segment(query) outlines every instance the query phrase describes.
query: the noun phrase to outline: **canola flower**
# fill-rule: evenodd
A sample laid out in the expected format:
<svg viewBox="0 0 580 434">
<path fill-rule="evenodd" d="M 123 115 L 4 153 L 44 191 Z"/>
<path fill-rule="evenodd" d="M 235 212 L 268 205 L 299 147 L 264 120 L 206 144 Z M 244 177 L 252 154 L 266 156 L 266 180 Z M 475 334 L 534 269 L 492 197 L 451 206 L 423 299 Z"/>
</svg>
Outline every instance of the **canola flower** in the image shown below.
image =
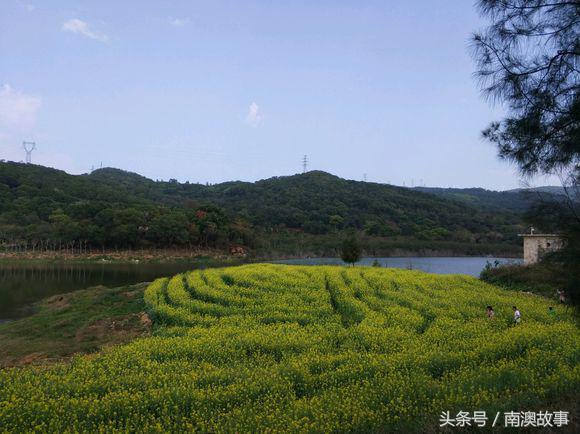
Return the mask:
<svg viewBox="0 0 580 434">
<path fill-rule="evenodd" d="M 95 356 L 77 356 L 70 363 L 46 367 L 11 368 L 0 371 L 0 432 L 185 432 L 421 432 L 436 429 L 440 411 L 468 410 L 509 411 L 543 405 L 577 393 L 580 383 L 580 334 L 569 314 L 548 315 L 548 301 L 540 297 L 505 291 L 468 276 L 438 276 L 416 271 L 320 266 L 314 267 L 261 264 L 230 268 L 196 271 L 154 281 L 143 295 L 156 327 L 154 335 L 108 349 Z M 509 321 L 514 303 L 523 313 L 523 322 L 515 327 Z M 490 321 L 485 314 L 486 304 L 495 307 L 496 318 Z"/>
</svg>

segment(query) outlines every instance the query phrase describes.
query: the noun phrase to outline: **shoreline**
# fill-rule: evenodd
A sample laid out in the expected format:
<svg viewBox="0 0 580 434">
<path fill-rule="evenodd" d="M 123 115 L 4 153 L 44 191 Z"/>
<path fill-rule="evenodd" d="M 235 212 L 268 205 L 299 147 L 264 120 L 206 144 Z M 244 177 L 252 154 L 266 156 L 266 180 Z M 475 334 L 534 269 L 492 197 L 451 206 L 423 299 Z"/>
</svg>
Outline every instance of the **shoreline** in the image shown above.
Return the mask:
<svg viewBox="0 0 580 434">
<path fill-rule="evenodd" d="M 264 255 L 260 254 L 252 255 L 230 255 L 221 251 L 173 251 L 162 250 L 158 251 L 126 251 L 98 253 L 78 254 L 51 252 L 33 253 L 29 252 L 17 253 L 0 253 L 0 263 L 63 263 L 86 264 L 149 264 L 188 262 L 201 263 L 247 263 L 292 260 L 324 259 L 329 258 L 339 258 L 340 254 L 276 254 Z M 473 254 L 457 253 L 447 250 L 423 250 L 415 251 L 398 249 L 389 253 L 381 254 L 377 252 L 363 252 L 362 258 L 473 258 L 480 257 L 514 259 L 521 259 L 522 255 L 503 251 L 490 254 Z"/>
<path fill-rule="evenodd" d="M 32 263 L 36 262 L 41 263 L 52 263 L 107 264 L 107 263 L 122 264 L 156 263 L 175 262 L 220 262 L 239 261 L 245 257 L 228 255 L 223 252 L 215 251 L 189 251 L 167 250 L 136 250 L 134 251 L 113 251 L 84 253 L 54 252 L 43 252 L 39 253 L 25 252 L 0 253 L 0 263 L 23 262 Z"/>
<path fill-rule="evenodd" d="M 31 364 L 41 364 L 48 365 L 69 360 L 76 354 L 87 354 L 101 351 L 107 346 L 125 343 L 139 337 L 151 335 L 151 321 L 148 317 L 143 299 L 143 292 L 148 283 L 141 283 L 116 287 L 95 286 L 67 293 L 57 294 L 45 297 L 33 303 L 33 310 L 26 317 L 4 320 L 0 320 L 0 339 L 3 343 L 3 349 L 0 353 L 0 369 Z"/>
<path fill-rule="evenodd" d="M 419 258 L 473 258 L 508 259 L 521 260 L 524 258 L 520 255 L 509 255 L 500 253 L 496 254 L 482 255 L 483 254 L 473 255 L 463 255 L 459 254 L 455 255 L 449 254 L 416 254 L 411 253 L 404 255 L 362 255 L 360 259 L 373 259 L 390 258 L 394 259 Z M 274 258 L 262 259 L 257 259 L 257 261 L 278 261 L 293 260 L 340 259 L 340 255 L 332 256 L 320 256 L 298 255 L 289 255 L 287 256 L 282 256 Z"/>
</svg>

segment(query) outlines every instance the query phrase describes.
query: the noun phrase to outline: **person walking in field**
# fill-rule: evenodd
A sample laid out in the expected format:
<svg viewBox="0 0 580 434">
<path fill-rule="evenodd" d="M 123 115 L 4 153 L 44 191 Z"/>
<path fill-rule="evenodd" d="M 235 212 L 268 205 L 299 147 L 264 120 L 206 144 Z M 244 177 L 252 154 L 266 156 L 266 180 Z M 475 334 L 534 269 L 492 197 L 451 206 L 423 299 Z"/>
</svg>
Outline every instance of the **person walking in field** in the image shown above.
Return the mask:
<svg viewBox="0 0 580 434">
<path fill-rule="evenodd" d="M 560 304 L 567 305 L 567 295 L 565 290 L 561 289 L 562 290 L 558 290 L 557 292 L 559 299 Z"/>
<path fill-rule="evenodd" d="M 495 315 L 494 311 L 491 305 L 488 305 L 486 308 L 486 313 L 489 319 L 493 319 Z"/>
<path fill-rule="evenodd" d="M 565 290 L 561 289 L 562 290 L 558 290 L 557 292 L 559 299 L 559 303 L 562 305 L 566 306 L 566 313 L 568 310 L 568 302 L 567 295 Z"/>
<path fill-rule="evenodd" d="M 516 324 L 520 324 L 521 322 L 521 314 L 519 310 L 518 310 L 516 306 L 513 306 L 514 316 L 514 323 Z"/>
</svg>

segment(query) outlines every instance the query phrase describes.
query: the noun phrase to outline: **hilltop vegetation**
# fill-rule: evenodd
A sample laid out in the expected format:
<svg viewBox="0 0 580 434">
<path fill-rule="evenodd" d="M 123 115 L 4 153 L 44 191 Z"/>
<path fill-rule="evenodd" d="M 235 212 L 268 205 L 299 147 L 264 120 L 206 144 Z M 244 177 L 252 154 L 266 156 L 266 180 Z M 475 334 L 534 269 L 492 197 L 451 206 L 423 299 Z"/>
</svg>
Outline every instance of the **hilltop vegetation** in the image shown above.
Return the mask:
<svg viewBox="0 0 580 434">
<path fill-rule="evenodd" d="M 548 301 L 540 297 L 505 291 L 467 276 L 437 276 L 415 271 L 337 267 L 299 267 L 264 264 L 193 272 L 155 281 L 146 289 L 145 300 L 155 323 L 154 334 L 92 356 L 79 356 L 70 364 L 44 368 L 33 367 L 0 371 L 0 419 L 3 429 L 16 432 L 39 431 L 49 432 L 174 431 L 228 432 L 421 432 L 435 431 L 442 411 L 508 411 L 538 408 L 551 409 L 550 404 L 558 401 L 558 410 L 569 411 L 580 385 L 580 335 L 569 313 L 548 314 Z M 522 311 L 523 321 L 516 327 L 509 323 L 513 303 Z M 496 319 L 488 320 L 484 311 L 487 304 L 495 306 Z"/>
<path fill-rule="evenodd" d="M 486 253 L 515 250 L 522 221 L 519 212 L 524 206 L 522 201 L 516 209 L 501 205 L 493 206 L 487 203 L 497 201 L 497 196 L 484 197 L 479 203 L 467 204 L 463 201 L 394 186 L 345 180 L 323 172 L 310 172 L 300 175 L 273 178 L 252 183 L 233 182 L 211 185 L 153 181 L 141 176 L 115 169 L 101 169 L 86 175 L 73 176 L 47 167 L 0 162 L 0 240 L 5 247 L 16 249 L 66 249 L 80 251 L 89 249 L 179 247 L 224 248 L 230 243 L 244 244 L 253 249 L 278 251 L 290 254 L 304 250 L 304 246 L 319 246 L 321 250 L 338 248 L 337 235 L 351 229 L 358 231 L 367 250 L 381 251 L 386 246 L 415 245 L 419 248 L 440 249 Z"/>
<path fill-rule="evenodd" d="M 115 248 L 174 247 L 224 248 L 230 243 L 244 244 L 254 249 L 281 251 L 288 255 L 304 250 L 304 245 L 317 246 L 324 252 L 337 247 L 336 235 L 355 228 L 363 237 L 366 248 L 376 251 L 387 245 L 394 247 L 410 245 L 422 248 L 468 251 L 489 252 L 514 248 L 521 221 L 520 216 L 513 212 L 487 212 L 479 208 L 471 208 L 463 203 L 393 186 L 345 180 L 323 172 L 310 172 L 302 175 L 274 178 L 253 183 L 231 182 L 208 186 L 197 184 L 153 181 L 141 176 L 114 169 L 102 169 L 87 175 L 73 176 L 60 171 L 39 166 L 0 162 L 0 239 L 5 247 L 16 249 L 68 249 L 74 251 Z"/>
<path fill-rule="evenodd" d="M 563 187 L 545 187 L 526 189 L 519 189 L 504 191 L 492 191 L 481 188 L 446 188 L 416 187 L 415 190 L 464 203 L 467 205 L 490 212 L 511 213 L 521 214 L 527 212 L 535 204 L 541 201 L 551 201 L 561 199 L 564 194 Z"/>
</svg>

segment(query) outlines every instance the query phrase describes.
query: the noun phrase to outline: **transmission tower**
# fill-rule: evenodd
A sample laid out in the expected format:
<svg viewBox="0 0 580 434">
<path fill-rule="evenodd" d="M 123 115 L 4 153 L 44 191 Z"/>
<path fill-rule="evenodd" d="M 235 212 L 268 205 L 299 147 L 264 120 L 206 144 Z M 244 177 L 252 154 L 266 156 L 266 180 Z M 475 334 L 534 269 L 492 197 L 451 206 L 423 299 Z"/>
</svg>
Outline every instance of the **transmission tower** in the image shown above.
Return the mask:
<svg viewBox="0 0 580 434">
<path fill-rule="evenodd" d="M 36 144 L 35 142 L 31 142 L 23 141 L 23 147 L 26 153 L 26 164 L 30 164 L 32 160 L 31 155 L 32 157 L 32 153 L 36 148 Z"/>
<path fill-rule="evenodd" d="M 308 156 L 306 155 L 304 155 L 302 160 L 303 172 L 304 173 L 308 172 L 307 171 L 308 163 Z"/>
<path fill-rule="evenodd" d="M 367 175 L 365 172 L 363 176 L 363 181 L 366 182 L 367 182 Z"/>
</svg>

